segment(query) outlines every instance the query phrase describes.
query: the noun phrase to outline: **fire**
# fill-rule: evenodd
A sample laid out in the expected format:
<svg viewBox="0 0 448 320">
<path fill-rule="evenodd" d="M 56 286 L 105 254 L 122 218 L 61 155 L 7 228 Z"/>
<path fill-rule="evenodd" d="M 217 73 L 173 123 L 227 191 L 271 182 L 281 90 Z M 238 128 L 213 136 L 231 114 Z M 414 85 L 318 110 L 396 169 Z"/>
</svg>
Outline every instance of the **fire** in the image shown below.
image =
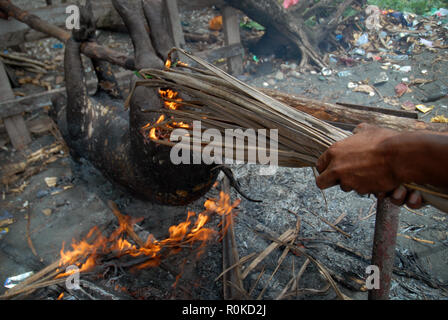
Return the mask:
<svg viewBox="0 0 448 320">
<path fill-rule="evenodd" d="M 181 104 L 177 102 L 183 101 L 178 96 L 178 92 L 176 92 L 171 89 L 167 89 L 165 90 L 159 89 L 159 93 L 162 98 L 170 99 L 175 101 L 165 101 L 164 106 L 168 109 L 173 110 L 177 110 Z M 150 129 L 148 137 L 153 140 L 158 140 L 158 136 L 157 132 L 162 130 L 154 127 Z M 172 128 L 172 126 L 176 127 L 181 128 L 190 128 L 190 126 L 183 122 L 172 122 L 171 125 L 166 126 Z M 165 116 L 161 115 L 155 123 L 155 124 L 159 124 L 165 120 Z M 144 131 L 150 127 L 151 127 L 151 123 L 147 123 L 142 129 Z"/>
<path fill-rule="evenodd" d="M 227 230 L 223 229 L 219 232 L 206 226 L 212 214 L 216 213 L 221 216 L 227 221 L 231 222 L 236 208 L 240 203 L 239 199 L 232 203 L 228 194 L 221 192 L 219 198 L 214 200 L 207 200 L 204 204 L 205 210 L 197 215 L 195 212 L 189 211 L 186 220 L 169 228 L 169 236 L 165 239 L 158 241 L 150 234 L 141 248 L 126 239 L 126 230 L 132 229 L 133 224 L 141 220 L 132 219 L 126 216 L 119 220 L 119 226 L 113 231 L 109 237 L 104 236 L 97 227 L 92 228 L 84 239 L 80 241 L 73 240 L 71 246 L 72 250 L 65 250 L 64 243 L 60 252 L 60 268 L 70 265 L 77 265 L 80 272 L 86 272 L 91 271 L 103 261 L 107 257 L 108 259 L 119 258 L 126 255 L 133 257 L 148 257 L 146 261 L 135 266 L 136 269 L 158 266 L 163 258 L 165 256 L 179 252 L 182 246 L 198 244 L 198 258 L 202 253 L 206 244 L 220 235 L 223 236 Z M 59 278 L 72 274 L 74 271 L 62 273 L 56 277 Z"/>
<path fill-rule="evenodd" d="M 161 97 L 164 101 L 164 105 L 167 109 L 172 110 L 177 110 L 181 105 L 182 98 L 178 97 L 179 93 L 173 90 L 168 88 L 169 89 L 159 89 L 159 93 Z M 171 122 L 171 126 L 167 124 L 167 127 L 171 128 L 175 127 L 182 128 L 190 128 L 190 126 L 183 122 Z M 156 128 L 151 128 L 148 137 L 152 140 L 158 140 L 157 132 Z M 165 63 L 165 67 L 167 70 L 170 69 L 173 64 L 171 60 L 167 59 Z M 188 64 L 184 63 L 180 61 L 176 61 L 174 65 L 177 66 L 188 67 Z M 160 116 L 155 124 L 158 124 L 165 120 L 165 116 Z M 141 128 L 143 132 L 151 126 L 151 122 Z M 161 131 L 161 129 L 158 130 Z"/>
<path fill-rule="evenodd" d="M 178 92 L 174 91 L 171 89 L 167 89 L 165 90 L 159 89 L 159 93 L 162 98 L 173 100 L 180 102 L 183 100 L 180 98 L 178 98 Z M 164 104 L 167 109 L 173 110 L 177 110 L 180 105 L 180 104 L 173 101 L 165 101 Z"/>
<path fill-rule="evenodd" d="M 169 60 L 166 60 L 165 65 L 166 69 L 169 69 L 170 68 L 172 64 L 171 60 L 167 59 Z"/>
</svg>

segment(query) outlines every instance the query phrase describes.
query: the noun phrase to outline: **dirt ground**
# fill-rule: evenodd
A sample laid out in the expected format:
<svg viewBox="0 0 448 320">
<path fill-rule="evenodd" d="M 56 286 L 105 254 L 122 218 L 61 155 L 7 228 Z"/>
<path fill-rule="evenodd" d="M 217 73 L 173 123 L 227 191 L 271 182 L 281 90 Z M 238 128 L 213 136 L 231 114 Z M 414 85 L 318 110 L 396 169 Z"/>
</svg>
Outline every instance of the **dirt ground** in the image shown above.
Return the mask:
<svg viewBox="0 0 448 320">
<path fill-rule="evenodd" d="M 14 218 L 6 234 L 0 235 L 0 280 L 2 284 L 8 277 L 39 270 L 58 259 L 62 243 L 83 238 L 92 227 L 97 226 L 107 235 L 118 225 L 116 219 L 106 204 L 109 199 L 115 201 L 123 214 L 145 218 L 135 226 L 137 232 L 143 239 L 151 232 L 158 240 L 166 237 L 169 226 L 185 220 L 188 211 L 201 212 L 206 199 L 218 197 L 219 187 L 212 190 L 202 198 L 185 207 L 170 207 L 153 204 L 135 197 L 107 180 L 86 161 L 75 162 L 65 150 L 58 153 L 59 159 L 43 167 L 41 171 L 4 189 L 0 201 L 0 216 Z M 295 229 L 298 217 L 289 211 L 297 213 L 301 222 L 297 243 L 329 270 L 344 294 L 353 299 L 367 300 L 367 292 L 362 288 L 372 248 L 376 201 L 374 197 L 362 197 L 353 192 L 345 193 L 336 186 L 325 191 L 325 198 L 316 186 L 312 169 L 280 168 L 274 176 L 259 176 L 257 166 L 235 164 L 232 168 L 243 189 L 253 198 L 264 200 L 259 204 L 242 199 L 235 222 L 237 248 L 240 257 L 261 252 L 288 229 Z M 410 56 L 408 60 L 391 63 L 403 66 L 411 66 L 411 71 L 406 73 L 395 70 L 391 65 L 384 69 L 383 62 L 363 61 L 351 67 L 333 63 L 331 75 L 324 76 L 317 72 L 299 70 L 295 67 L 298 61 L 271 57 L 261 57 L 257 63 L 246 47 L 245 74 L 239 77 L 255 87 L 265 87 L 327 101 L 377 106 L 399 110 L 404 102 L 421 103 L 422 97 L 433 93 L 448 85 L 448 51 L 444 49 L 423 49 Z M 399 300 L 422 299 L 448 299 L 448 223 L 446 214 L 432 207 L 426 207 L 416 212 L 402 207 L 400 211 L 399 235 L 397 239 L 396 256 L 390 298 Z M 222 279 L 216 279 L 222 271 L 222 243 L 214 241 L 198 259 L 194 250 L 186 248 L 179 254 L 167 258 L 160 267 L 136 271 L 124 270 L 115 272 L 111 269 L 102 278 L 92 273 L 81 276 L 124 299 L 222 299 Z M 256 267 L 244 280 L 244 286 L 252 298 L 275 299 L 304 263 L 307 258 L 289 252 L 283 262 L 279 264 L 284 247 L 275 250 Z M 299 283 L 300 290 L 284 299 L 335 299 L 336 295 L 312 262 L 306 269 Z M 55 88 L 65 85 L 57 78 L 63 74 L 63 48 L 58 48 L 58 40 L 48 39 L 26 44 L 27 53 L 32 57 L 57 62 L 57 69 L 43 77 Z M 184 31 L 208 32 L 208 21 L 219 12 L 212 8 L 181 12 Z M 118 50 L 132 52 L 132 46 L 128 35 L 100 31 L 100 41 Z M 390 80 L 376 87 L 377 93 L 373 96 L 347 88 L 349 82 L 373 81 L 384 71 Z M 61 286 L 53 286 L 33 293 L 32 299 L 56 299 L 62 291 L 66 291 L 65 299 L 89 299 L 80 293 L 68 292 Z M 0 163 L 20 162 L 25 155 L 14 150 L 2 131 L 0 138 L 5 141 L 0 150 Z M 426 85 L 416 86 L 399 98 L 395 96 L 394 87 L 403 80 L 420 78 L 434 80 Z M 418 116 L 426 121 L 439 114 L 448 117 L 448 97 L 426 104 L 435 106 L 431 112 Z M 55 137 L 48 133 L 34 134 L 29 153 L 55 142 Z M 352 238 L 334 231 L 309 212 L 314 212 L 332 222 L 342 217 L 337 225 Z M 13 90 L 31 94 L 45 89 L 32 84 L 27 84 Z M 45 110 L 26 115 L 27 119 L 38 119 L 45 116 Z M 51 189 L 45 182 L 46 177 L 57 177 L 57 185 Z M 352 73 L 346 77 L 339 77 L 337 73 L 346 69 Z M 217 227 L 220 219 L 216 216 L 210 225 Z M 427 242 L 412 240 L 404 236 L 427 240 Z M 22 186 L 25 181 L 26 186 L 15 192 L 10 190 Z M 232 190 L 232 199 L 239 198 L 238 194 Z M 86 62 L 86 71 L 91 74 L 91 67 Z M 176 276 L 183 274 L 175 287 Z M 2 285 L 0 295 L 7 290 Z M 220 31 L 217 38 L 224 39 Z M 201 44 L 190 43 L 193 48 Z"/>
</svg>

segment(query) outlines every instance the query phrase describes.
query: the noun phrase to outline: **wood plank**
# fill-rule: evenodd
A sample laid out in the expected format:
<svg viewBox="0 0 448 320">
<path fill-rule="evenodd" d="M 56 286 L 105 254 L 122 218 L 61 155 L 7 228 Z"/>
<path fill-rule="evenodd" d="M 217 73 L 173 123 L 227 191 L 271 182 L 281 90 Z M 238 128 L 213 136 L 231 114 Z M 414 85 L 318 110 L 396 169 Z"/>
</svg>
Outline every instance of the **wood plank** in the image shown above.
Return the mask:
<svg viewBox="0 0 448 320">
<path fill-rule="evenodd" d="M 31 142 L 31 137 L 24 120 L 22 116 L 19 114 L 3 119 L 5 126 L 12 144 L 14 148 L 18 150 L 22 150 L 27 145 Z M 3 62 L 0 61 L 0 99 L 11 100 L 15 98 L 13 91 L 10 85 L 9 80 L 4 67 Z"/>
<path fill-rule="evenodd" d="M 6 48 L 22 44 L 26 42 L 47 38 L 48 35 L 34 30 L 30 28 L 25 24 L 15 19 L 6 20 L 0 19 L 0 48 Z M 99 28 L 105 28 L 109 27 L 114 28 L 119 28 L 119 24 L 123 24 L 121 19 L 113 7 L 111 0 L 97 0 L 92 3 L 98 29 Z M 62 5 L 50 6 L 37 9 L 29 10 L 29 12 L 52 24 L 65 27 L 65 22 L 68 16 L 66 12 L 67 3 Z"/>
<path fill-rule="evenodd" d="M 215 49 L 198 52 L 195 52 L 195 55 L 206 60 L 211 63 L 212 63 L 220 59 L 227 58 L 229 58 L 242 55 L 244 51 L 242 45 L 238 43 L 239 44 L 235 44 Z"/>
<path fill-rule="evenodd" d="M 0 118 L 8 117 L 26 112 L 31 112 L 47 106 L 51 105 L 51 99 L 55 96 L 59 94 L 65 94 L 67 88 L 63 87 L 55 90 L 47 91 L 40 93 L 34 94 L 23 98 L 0 102 Z M 133 73 L 129 71 L 123 71 L 115 75 L 119 84 L 129 83 L 129 82 L 133 75 Z M 96 90 L 97 86 L 97 79 L 87 81 L 87 87 L 90 93 L 92 93 Z"/>
<path fill-rule="evenodd" d="M 382 113 L 401 117 L 405 117 L 413 119 L 418 119 L 418 113 L 413 111 L 399 110 L 390 109 L 378 107 L 368 106 L 353 104 L 348 103 L 336 102 L 337 105 L 339 105 L 350 108 L 358 110 L 363 110 Z"/>
<path fill-rule="evenodd" d="M 6 131 L 7 131 L 12 144 L 15 149 L 19 150 L 23 150 L 32 140 L 24 119 L 21 115 L 17 115 L 3 119 L 5 125 Z"/>
<path fill-rule="evenodd" d="M 164 2 L 166 7 L 171 27 L 171 33 L 173 40 L 174 38 L 174 43 L 175 47 L 182 48 L 186 47 L 185 46 L 185 41 L 182 28 L 180 21 L 180 16 L 178 7 L 177 2 L 177 0 L 165 0 Z"/>
<path fill-rule="evenodd" d="M 223 25 L 224 29 L 225 41 L 226 45 L 240 44 L 241 40 L 240 35 L 238 14 L 236 9 L 226 6 L 223 10 Z M 232 57 L 227 59 L 229 72 L 231 74 L 238 75 L 243 73 L 243 62 L 242 55 Z"/>
<path fill-rule="evenodd" d="M 16 97 L 15 96 L 9 82 L 9 80 L 3 63 L 0 59 L 0 100 L 8 100 L 13 99 Z"/>
</svg>

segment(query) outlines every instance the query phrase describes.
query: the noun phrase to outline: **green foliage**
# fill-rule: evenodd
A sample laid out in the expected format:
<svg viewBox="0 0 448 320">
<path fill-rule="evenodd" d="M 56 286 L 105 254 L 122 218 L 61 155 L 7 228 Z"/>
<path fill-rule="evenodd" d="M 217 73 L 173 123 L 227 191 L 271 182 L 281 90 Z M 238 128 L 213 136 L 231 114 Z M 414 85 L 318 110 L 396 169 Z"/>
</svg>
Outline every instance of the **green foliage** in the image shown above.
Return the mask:
<svg viewBox="0 0 448 320">
<path fill-rule="evenodd" d="M 240 23 L 240 27 L 245 28 L 251 30 L 253 29 L 259 31 L 264 31 L 265 29 L 265 27 L 252 20 L 248 20 L 250 21 Z"/>
<path fill-rule="evenodd" d="M 377 5 L 381 9 L 390 9 L 403 12 L 403 11 L 410 12 L 422 15 L 431 11 L 431 8 L 448 8 L 448 0 L 367 0 L 367 4 Z"/>
</svg>

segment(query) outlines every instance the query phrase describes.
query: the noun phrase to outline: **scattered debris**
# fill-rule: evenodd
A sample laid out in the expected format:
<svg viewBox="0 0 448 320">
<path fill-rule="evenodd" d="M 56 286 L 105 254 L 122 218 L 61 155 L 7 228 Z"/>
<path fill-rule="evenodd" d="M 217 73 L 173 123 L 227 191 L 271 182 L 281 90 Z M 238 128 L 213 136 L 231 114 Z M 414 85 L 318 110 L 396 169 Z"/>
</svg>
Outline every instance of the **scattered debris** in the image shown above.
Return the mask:
<svg viewBox="0 0 448 320">
<path fill-rule="evenodd" d="M 14 287 L 20 283 L 33 275 L 35 273 L 32 271 L 15 276 L 9 277 L 5 280 L 4 287 L 9 288 L 9 289 Z"/>
</svg>

